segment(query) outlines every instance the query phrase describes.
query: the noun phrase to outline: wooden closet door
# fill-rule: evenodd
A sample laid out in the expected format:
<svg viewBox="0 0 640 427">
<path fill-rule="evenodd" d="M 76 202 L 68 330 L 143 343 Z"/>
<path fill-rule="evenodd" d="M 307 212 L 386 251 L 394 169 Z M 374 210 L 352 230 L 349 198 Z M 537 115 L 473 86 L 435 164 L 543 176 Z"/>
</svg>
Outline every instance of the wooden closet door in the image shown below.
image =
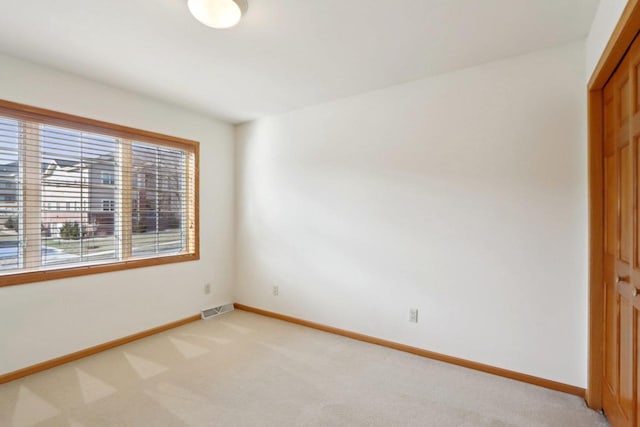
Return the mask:
<svg viewBox="0 0 640 427">
<path fill-rule="evenodd" d="M 640 213 L 638 209 L 639 192 L 640 138 L 640 41 L 636 40 L 604 90 L 604 114 L 605 146 L 604 150 L 605 200 L 605 310 L 604 387 L 603 396 L 604 410 L 613 427 L 640 426 L 639 408 L 640 382 L 638 364 L 640 298 L 637 293 L 640 286 Z"/>
</svg>

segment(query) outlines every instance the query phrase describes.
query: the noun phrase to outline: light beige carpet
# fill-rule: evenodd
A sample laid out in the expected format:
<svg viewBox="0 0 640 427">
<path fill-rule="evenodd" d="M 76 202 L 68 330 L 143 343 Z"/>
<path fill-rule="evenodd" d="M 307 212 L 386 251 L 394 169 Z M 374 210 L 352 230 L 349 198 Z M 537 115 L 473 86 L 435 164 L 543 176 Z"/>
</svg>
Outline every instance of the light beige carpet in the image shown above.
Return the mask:
<svg viewBox="0 0 640 427">
<path fill-rule="evenodd" d="M 194 323 L 84 359 L 0 386 L 0 426 L 276 426 L 576 426 L 583 427 L 608 425 L 601 415 L 588 409 L 580 398 L 325 333 L 245 312 L 237 311 L 213 319 Z"/>
</svg>

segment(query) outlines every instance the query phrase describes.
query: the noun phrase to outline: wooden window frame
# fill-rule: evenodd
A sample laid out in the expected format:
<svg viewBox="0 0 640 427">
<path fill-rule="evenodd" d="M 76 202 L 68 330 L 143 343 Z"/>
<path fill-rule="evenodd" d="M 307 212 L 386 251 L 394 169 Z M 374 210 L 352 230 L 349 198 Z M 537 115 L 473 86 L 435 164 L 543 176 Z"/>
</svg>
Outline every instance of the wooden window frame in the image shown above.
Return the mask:
<svg viewBox="0 0 640 427">
<path fill-rule="evenodd" d="M 587 101 L 588 107 L 588 153 L 589 201 L 589 335 L 588 358 L 588 380 L 586 402 L 591 409 L 602 410 L 602 401 L 604 366 L 604 160 L 604 103 L 603 89 L 613 74 L 640 30 L 640 0 L 629 0 L 588 83 Z"/>
<path fill-rule="evenodd" d="M 155 145 L 181 149 L 194 154 L 193 170 L 187 169 L 188 174 L 193 173 L 193 189 L 187 187 L 187 194 L 193 193 L 193 203 L 187 203 L 188 228 L 192 223 L 195 230 L 192 239 L 188 239 L 187 253 L 183 254 L 135 259 L 126 259 L 131 253 L 130 221 L 123 221 L 122 237 L 125 250 L 120 256 L 125 260 L 101 264 L 79 265 L 66 268 L 44 269 L 33 271 L 21 271 L 0 275 L 0 287 L 19 285 L 49 280 L 53 280 L 146 267 L 182 262 L 200 260 L 199 227 L 199 142 L 119 125 L 9 101 L 0 100 L 0 115 L 28 122 L 71 128 L 75 130 L 106 135 L 123 139 L 150 143 Z M 130 174 L 122 174 L 127 176 L 122 183 L 123 187 L 130 188 L 131 184 Z M 131 157 L 130 149 L 123 155 Z M 123 201 L 123 205 L 131 205 L 130 201 Z M 41 215 L 39 211 L 33 215 Z M 31 215 L 26 211 L 24 215 Z"/>
</svg>

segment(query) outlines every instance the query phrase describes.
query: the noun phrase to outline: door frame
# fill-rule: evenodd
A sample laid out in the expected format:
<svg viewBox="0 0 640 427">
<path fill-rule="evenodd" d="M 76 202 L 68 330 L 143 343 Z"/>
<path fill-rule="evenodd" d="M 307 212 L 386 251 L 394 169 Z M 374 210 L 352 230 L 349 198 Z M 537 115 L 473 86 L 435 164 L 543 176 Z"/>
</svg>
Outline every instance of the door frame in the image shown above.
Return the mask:
<svg viewBox="0 0 640 427">
<path fill-rule="evenodd" d="M 629 0 L 589 81 L 587 97 L 588 115 L 588 139 L 589 233 L 589 335 L 588 358 L 588 384 L 585 398 L 589 407 L 597 410 L 602 409 L 602 400 L 604 365 L 604 171 L 603 160 L 604 144 L 603 89 L 634 40 L 640 29 L 640 0 Z"/>
</svg>

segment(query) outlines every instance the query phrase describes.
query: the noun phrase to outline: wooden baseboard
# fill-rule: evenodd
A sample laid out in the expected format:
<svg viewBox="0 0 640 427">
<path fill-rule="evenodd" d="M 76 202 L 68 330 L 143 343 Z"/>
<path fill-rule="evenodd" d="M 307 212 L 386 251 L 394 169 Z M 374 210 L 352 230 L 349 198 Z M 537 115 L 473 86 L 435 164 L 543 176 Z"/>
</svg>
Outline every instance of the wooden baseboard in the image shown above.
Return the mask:
<svg viewBox="0 0 640 427">
<path fill-rule="evenodd" d="M 201 315 L 195 315 L 180 320 L 163 325 L 131 335 L 101 344 L 47 361 L 43 362 L 15 371 L 6 374 L 0 375 L 0 384 L 6 383 L 33 374 L 76 360 L 125 344 L 171 329 L 199 320 Z"/>
<path fill-rule="evenodd" d="M 236 303 L 234 308 L 281 320 L 361 341 L 378 345 L 464 367 L 488 373 L 579 396 L 584 398 L 586 389 L 509 370 L 438 353 L 423 349 L 333 327 Z M 5 374 L 0 375 L 0 384 L 6 383 L 33 374 L 110 349 L 137 340 L 199 320 L 201 315 L 196 315 L 173 322 L 118 339 L 101 344 L 76 352 Z"/>
<path fill-rule="evenodd" d="M 341 329 L 328 326 L 285 315 L 280 314 L 236 303 L 234 307 L 238 309 L 281 320 L 361 341 L 378 345 L 436 360 L 492 374 L 562 392 L 585 398 L 585 389 L 578 387 L 509 370 L 438 353 L 423 349 Z"/>
</svg>

